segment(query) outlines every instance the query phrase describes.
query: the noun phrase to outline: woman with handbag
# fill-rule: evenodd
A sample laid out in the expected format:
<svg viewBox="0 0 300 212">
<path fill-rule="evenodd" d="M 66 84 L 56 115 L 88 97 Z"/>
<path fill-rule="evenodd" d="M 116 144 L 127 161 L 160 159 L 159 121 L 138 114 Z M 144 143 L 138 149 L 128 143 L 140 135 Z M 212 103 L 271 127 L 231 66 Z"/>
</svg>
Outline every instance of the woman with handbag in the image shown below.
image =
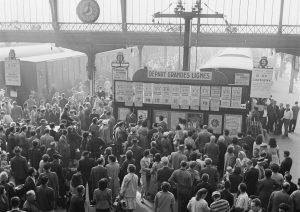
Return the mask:
<svg viewBox="0 0 300 212">
<path fill-rule="evenodd" d="M 134 165 L 130 164 L 128 167 L 128 173 L 124 178 L 124 179 L 122 183 L 120 194 L 120 198 L 124 200 L 125 204 L 123 208 L 124 209 L 128 212 L 133 212 L 136 207 L 136 198 L 138 186 L 138 176 L 135 174 L 136 168 Z"/>
</svg>

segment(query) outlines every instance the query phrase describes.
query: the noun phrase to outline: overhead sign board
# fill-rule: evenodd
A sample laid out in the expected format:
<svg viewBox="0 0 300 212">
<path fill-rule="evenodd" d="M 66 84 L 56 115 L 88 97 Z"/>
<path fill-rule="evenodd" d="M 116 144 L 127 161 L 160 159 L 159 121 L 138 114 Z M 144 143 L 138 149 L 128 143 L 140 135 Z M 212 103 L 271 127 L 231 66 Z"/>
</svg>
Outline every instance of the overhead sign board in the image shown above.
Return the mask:
<svg viewBox="0 0 300 212">
<path fill-rule="evenodd" d="M 116 80 L 128 80 L 128 76 L 127 72 L 128 72 L 127 68 L 121 67 L 117 67 L 113 68 L 113 79 Z"/>
<path fill-rule="evenodd" d="M 5 60 L 5 83 L 6 85 L 15 86 L 21 86 L 21 82 L 20 67 L 20 60 L 16 59 L 14 60 Z"/>
<path fill-rule="evenodd" d="M 250 97 L 257 98 L 269 98 L 271 94 L 271 90 L 273 74 L 273 68 L 254 68 L 252 72 L 251 88 Z"/>
<path fill-rule="evenodd" d="M 187 80 L 204 80 L 208 81 L 212 80 L 212 72 L 195 72 L 177 71 L 164 71 L 148 70 L 148 78 L 157 79 L 168 79 Z"/>
</svg>

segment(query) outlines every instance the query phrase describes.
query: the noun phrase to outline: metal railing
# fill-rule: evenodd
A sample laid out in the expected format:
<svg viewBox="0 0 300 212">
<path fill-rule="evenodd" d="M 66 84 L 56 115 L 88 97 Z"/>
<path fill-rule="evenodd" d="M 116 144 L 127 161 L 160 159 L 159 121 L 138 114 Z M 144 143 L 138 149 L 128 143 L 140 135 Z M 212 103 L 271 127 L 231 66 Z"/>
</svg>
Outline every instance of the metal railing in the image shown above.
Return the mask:
<svg viewBox="0 0 300 212">
<path fill-rule="evenodd" d="M 200 24 L 200 33 L 227 33 L 250 34 L 278 34 L 278 25 L 258 25 L 236 24 L 229 25 L 223 24 Z M 96 23 L 92 24 L 76 23 L 59 23 L 59 31 L 84 32 L 122 32 L 122 23 Z M 184 25 L 176 24 L 147 24 L 131 23 L 127 23 L 126 26 L 127 32 L 137 32 L 160 33 L 175 33 L 184 32 Z M 0 22 L 0 31 L 52 31 L 54 30 L 51 22 Z M 282 34 L 300 35 L 300 25 L 282 25 Z M 197 25 L 192 25 L 192 31 L 195 32 L 197 31 Z"/>
</svg>

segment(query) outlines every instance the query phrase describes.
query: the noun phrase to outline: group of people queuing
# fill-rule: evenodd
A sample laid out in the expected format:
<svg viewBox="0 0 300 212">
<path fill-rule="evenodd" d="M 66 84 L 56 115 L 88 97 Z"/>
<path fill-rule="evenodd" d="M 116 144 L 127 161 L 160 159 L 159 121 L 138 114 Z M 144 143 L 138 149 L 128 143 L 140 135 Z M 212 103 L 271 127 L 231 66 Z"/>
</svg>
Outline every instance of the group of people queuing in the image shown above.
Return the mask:
<svg viewBox="0 0 300 212">
<path fill-rule="evenodd" d="M 280 211 L 285 212 L 300 211 L 300 191 L 292 180 L 291 170 L 293 161 L 289 151 L 284 151 L 284 160 L 280 160 L 280 150 L 274 137 L 266 141 L 263 134 L 253 137 L 250 129 L 245 136 L 242 132 L 232 136 L 230 131 L 225 129 L 223 135 L 216 135 L 206 124 L 196 128 L 188 126 L 181 120 L 174 130 L 169 128 L 162 115 L 157 122 L 149 126 L 149 121 L 136 116 L 134 109 L 130 110 L 124 121 L 114 119 L 112 109 L 112 101 L 100 95 L 95 98 L 86 98 L 78 103 L 66 98 L 62 94 L 49 103 L 37 106 L 30 97 L 22 108 L 15 102 L 2 105 L 0 130 L 1 154 L 7 154 L 10 167 L 9 171 L 2 169 L 0 175 L 0 211 L 10 211 L 45 212 L 52 211 L 61 207 L 70 212 L 85 212 L 87 199 L 97 212 L 108 212 L 112 210 L 133 212 L 136 208 L 139 200 L 143 205 L 153 201 L 154 212 L 204 212 L 209 211 L 222 212 L 232 211 L 275 212 Z M 265 113 L 261 114 L 255 109 L 252 114 L 253 119 L 263 120 Z M 50 118 L 47 107 L 57 112 L 58 121 Z M 138 190 L 141 194 L 141 198 L 137 199 Z M 271 132 L 271 124 L 267 124 Z M 38 116 L 34 115 L 39 110 Z"/>
<path fill-rule="evenodd" d="M 261 123 L 263 129 L 267 131 L 268 133 L 272 133 L 276 135 L 282 135 L 286 137 L 288 137 L 288 133 L 293 133 L 295 130 L 297 122 L 298 115 L 300 108 L 297 100 L 292 107 L 288 104 L 284 105 L 282 102 L 278 106 L 277 103 L 274 99 L 270 99 L 270 103 L 269 104 L 265 104 L 260 112 L 258 107 L 254 107 L 254 111 L 251 114 L 251 119 L 257 121 Z"/>
</svg>

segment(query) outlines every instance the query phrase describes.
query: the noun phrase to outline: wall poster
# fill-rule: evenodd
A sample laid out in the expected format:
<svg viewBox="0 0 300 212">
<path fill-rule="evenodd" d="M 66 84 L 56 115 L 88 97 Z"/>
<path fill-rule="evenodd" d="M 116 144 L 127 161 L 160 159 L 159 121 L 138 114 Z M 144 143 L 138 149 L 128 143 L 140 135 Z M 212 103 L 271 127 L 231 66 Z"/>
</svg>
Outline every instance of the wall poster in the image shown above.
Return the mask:
<svg viewBox="0 0 300 212">
<path fill-rule="evenodd" d="M 180 104 L 180 85 L 172 85 L 171 88 L 172 86 L 171 93 L 171 108 L 174 109 L 178 109 Z"/>
<path fill-rule="evenodd" d="M 21 81 L 20 64 L 20 60 L 18 59 L 14 59 L 16 60 L 6 60 L 4 61 L 5 71 L 5 83 L 6 85 L 17 86 L 21 86 Z"/>
<path fill-rule="evenodd" d="M 231 98 L 233 100 L 240 100 L 241 102 L 242 94 L 242 87 L 232 87 Z"/>
<path fill-rule="evenodd" d="M 152 103 L 152 91 L 153 93 L 152 87 L 152 83 L 145 83 L 143 84 L 144 90 L 144 92 L 143 103 L 150 104 Z"/>
<path fill-rule="evenodd" d="M 161 114 L 164 118 L 164 120 L 167 124 L 168 122 L 169 116 L 169 112 L 167 111 L 163 111 L 156 110 L 152 111 L 154 112 L 154 123 L 159 123 L 160 121 L 159 122 L 159 117 Z"/>
<path fill-rule="evenodd" d="M 230 133 L 230 135 L 234 136 L 241 132 L 242 128 L 242 115 L 235 115 L 225 114 L 224 119 L 224 129 L 228 129 Z"/>
<path fill-rule="evenodd" d="M 125 95 L 127 87 L 127 82 L 121 81 L 115 81 L 115 96 L 116 96 L 115 98 L 117 102 L 125 102 Z"/>
<path fill-rule="evenodd" d="M 143 83 L 135 82 L 134 85 L 134 93 L 135 91 L 134 98 L 134 105 L 137 107 L 142 107 L 143 105 Z"/>
<path fill-rule="evenodd" d="M 153 84 L 153 104 L 161 104 L 162 91 L 162 87 L 161 84 Z"/>
<path fill-rule="evenodd" d="M 125 98 L 125 106 L 133 106 L 134 101 L 133 96 L 134 98 L 134 91 L 132 82 L 128 82 L 126 86 L 125 95 L 124 94 Z"/>
<path fill-rule="evenodd" d="M 125 121 L 126 121 L 126 118 L 127 114 L 131 113 L 130 112 L 130 109 L 128 108 L 118 108 L 118 120 Z"/>
<path fill-rule="evenodd" d="M 171 100 L 170 95 L 171 97 L 171 90 L 170 92 L 171 88 L 170 89 L 171 85 L 167 84 L 162 84 L 162 95 L 161 100 L 162 104 L 170 105 L 171 104 Z"/>
<path fill-rule="evenodd" d="M 211 96 L 210 94 L 211 98 L 220 99 L 221 91 L 221 87 L 217 86 L 211 86 Z"/>
<path fill-rule="evenodd" d="M 213 111 L 219 111 L 220 105 L 220 100 L 218 99 L 211 99 L 210 104 L 210 110 Z"/>
<path fill-rule="evenodd" d="M 221 134 L 222 132 L 222 115 L 219 115 L 209 114 L 208 119 L 208 127 L 212 128 L 213 129 L 213 133 L 217 134 Z"/>
<path fill-rule="evenodd" d="M 231 100 L 223 100 L 222 98 L 220 107 L 223 108 L 230 108 L 231 104 Z"/>
<path fill-rule="evenodd" d="M 210 100 L 208 99 L 202 99 L 201 97 L 200 102 L 200 109 L 203 110 L 208 111 L 209 109 L 210 104 Z"/>
<path fill-rule="evenodd" d="M 225 86 L 222 87 L 221 99 L 225 99 L 230 100 L 231 98 L 231 87 Z"/>
<path fill-rule="evenodd" d="M 203 113 L 187 113 L 187 127 L 190 128 L 195 128 L 199 129 L 200 127 L 204 122 L 204 117 Z"/>
<path fill-rule="evenodd" d="M 248 73 L 235 73 L 235 85 L 242 85 L 249 86 L 250 78 L 250 74 Z"/>
<path fill-rule="evenodd" d="M 201 98 L 203 98 L 208 97 L 209 99 L 210 95 L 210 86 L 201 86 Z"/>
</svg>

